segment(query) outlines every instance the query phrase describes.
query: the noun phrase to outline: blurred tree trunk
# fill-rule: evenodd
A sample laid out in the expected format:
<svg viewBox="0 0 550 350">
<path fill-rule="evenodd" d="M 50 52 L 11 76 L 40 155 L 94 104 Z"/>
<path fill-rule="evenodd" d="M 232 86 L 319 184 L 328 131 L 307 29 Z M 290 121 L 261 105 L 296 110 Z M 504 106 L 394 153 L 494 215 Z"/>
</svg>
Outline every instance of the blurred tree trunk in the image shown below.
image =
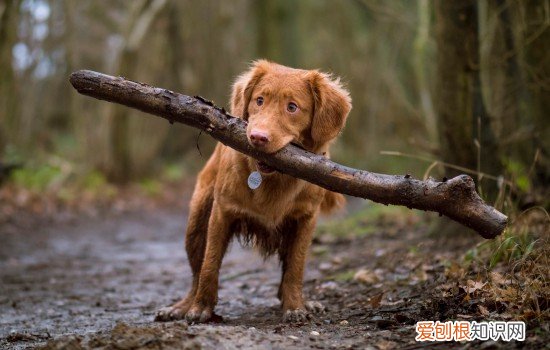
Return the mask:
<svg viewBox="0 0 550 350">
<path fill-rule="evenodd" d="M 491 0 L 480 3 L 480 30 L 483 40 L 480 44 L 481 67 L 484 97 L 487 102 L 487 109 L 492 118 L 493 129 L 499 146 L 503 164 L 517 163 L 525 152 L 525 142 L 518 142 L 521 137 L 533 132 L 531 123 L 526 123 L 525 116 L 520 116 L 519 109 L 521 100 L 525 98 L 525 90 L 522 86 L 518 60 L 518 47 L 515 36 L 515 29 L 510 0 Z"/>
<path fill-rule="evenodd" d="M 428 60 L 427 47 L 429 38 L 431 11 L 430 1 L 426 0 L 418 0 L 418 25 L 417 34 L 414 45 L 414 66 L 421 110 L 423 115 L 425 125 L 431 146 L 437 148 L 438 143 L 437 124 L 430 87 L 427 68 L 428 64 Z"/>
<path fill-rule="evenodd" d="M 548 25 L 550 14 L 550 4 L 549 0 L 541 1 L 492 0 L 479 3 L 484 13 L 480 22 L 485 27 L 483 31 L 482 55 L 484 91 L 490 113 L 494 118 L 493 122 L 507 174 L 516 184 L 516 193 L 520 195 L 520 206 L 544 202 L 549 194 L 539 190 L 545 188 L 550 180 L 548 119 L 550 83 L 550 31 Z M 534 164 L 535 157 L 539 158 Z"/>
<path fill-rule="evenodd" d="M 493 175 L 501 175 L 502 169 L 498 150 L 490 121 L 481 93 L 478 17 L 477 0 L 437 0 L 435 4 L 436 14 L 437 74 L 436 90 L 438 95 L 436 106 L 442 159 L 446 162 Z M 477 183 L 480 193 L 484 194 L 486 199 L 492 200 L 496 197 L 497 187 L 495 181 L 483 181 L 479 175 Z M 449 177 L 457 175 L 456 171 L 447 168 L 446 172 Z"/>
<path fill-rule="evenodd" d="M 254 17 L 257 2 L 253 0 L 237 0 L 229 1 L 223 0 L 183 1 L 169 1 L 164 12 L 170 14 L 162 18 L 168 23 L 161 35 L 167 38 L 167 44 L 164 50 L 167 63 L 160 69 L 167 78 L 155 80 L 164 81 L 169 89 L 175 72 L 179 71 L 178 85 L 170 88 L 177 91 L 184 91 L 188 94 L 205 96 L 221 106 L 227 102 L 231 84 L 236 76 L 244 70 L 249 62 L 256 57 L 257 25 L 255 20 L 247 20 Z M 163 158 L 172 161 L 183 160 L 186 170 L 192 173 L 198 171 L 215 145 L 215 141 L 208 137 L 200 136 L 199 132 L 182 125 L 170 125 L 161 151 Z"/>
<path fill-rule="evenodd" d="M 165 12 L 168 22 L 166 35 L 170 46 L 168 53 L 169 69 L 170 73 L 166 88 L 176 91 L 182 91 L 185 87 L 185 78 L 186 56 L 186 51 L 184 35 L 186 7 L 185 9 L 186 2 L 177 1 L 170 1 L 166 7 Z M 171 159 L 181 155 L 181 150 L 191 148 L 188 144 L 188 140 L 192 137 L 180 137 L 182 133 L 190 131 L 176 126 L 170 128 L 165 144 L 164 142 L 162 153 Z"/>
<path fill-rule="evenodd" d="M 4 148 L 11 138 L 9 133 L 13 132 L 14 123 L 17 119 L 18 111 L 17 100 L 17 88 L 15 84 L 14 74 L 12 60 L 12 49 L 17 37 L 16 28 L 17 18 L 20 0 L 2 0 L 0 3 L 0 157 L 3 155 Z"/>
<path fill-rule="evenodd" d="M 494 24 L 488 24 L 493 27 L 487 34 L 487 40 L 490 47 L 486 61 L 489 78 L 486 85 L 489 92 L 488 104 L 492 106 L 491 111 L 494 116 L 496 136 L 500 139 L 506 139 L 516 132 L 522 127 L 519 117 L 519 101 L 521 97 L 521 82 L 518 63 L 517 47 L 514 36 L 514 29 L 511 17 L 509 3 L 505 0 L 493 0 L 485 2 L 488 12 L 487 21 L 494 19 Z M 508 147 L 504 150 L 509 151 Z"/>
<path fill-rule="evenodd" d="M 170 81 L 168 83 L 168 88 L 177 90 L 183 88 L 183 75 L 182 68 L 185 59 L 184 40 L 182 34 L 182 19 L 180 16 L 183 10 L 181 9 L 182 3 L 181 1 L 170 1 L 165 9 L 168 20 L 167 33 L 168 41 L 171 45 L 169 52 Z"/>
<path fill-rule="evenodd" d="M 533 185 L 538 188 L 537 193 L 542 196 L 542 200 L 548 204 L 550 176 L 550 96 L 550 30 L 549 26 L 550 16 L 550 0 L 526 0 L 518 2 L 521 16 L 521 21 L 525 26 L 520 38 L 523 51 L 522 73 L 527 96 L 526 102 L 521 105 L 521 114 L 529 117 L 534 129 L 533 137 L 527 138 L 527 149 L 524 158 L 529 169 L 532 165 L 535 172 L 533 178 Z M 539 158 L 533 166 L 533 161 L 537 150 L 539 154 Z"/>
<path fill-rule="evenodd" d="M 256 9 L 257 37 L 257 51 L 260 58 L 265 58 L 286 65 L 297 68 L 300 64 L 299 56 L 300 40 L 297 19 L 299 12 L 298 8 L 299 4 L 290 0 L 261 0 L 253 3 Z"/>
<path fill-rule="evenodd" d="M 437 49 L 436 98 L 435 108 L 437 116 L 441 157 L 445 162 L 494 175 L 502 174 L 499 156 L 490 121 L 482 97 L 480 71 L 480 56 L 477 0 L 436 0 L 435 5 L 435 33 Z M 464 231 L 464 228 L 449 220 L 439 220 L 432 232 L 449 236 Z M 496 182 L 482 181 L 478 175 L 477 181 L 478 191 L 488 201 L 496 199 L 497 189 Z M 458 174 L 456 170 L 445 168 L 446 177 L 452 177 Z"/>
<path fill-rule="evenodd" d="M 65 77 L 69 76 L 75 69 L 76 31 L 75 24 L 73 19 L 76 14 L 75 3 L 73 0 L 64 0 L 63 5 L 65 28 L 64 37 L 65 59 Z M 67 126 L 77 134 L 77 129 L 75 126 L 76 121 L 74 120 L 74 116 L 78 115 L 79 104 L 78 103 L 73 92 L 67 84 L 62 85 L 66 90 L 64 97 L 66 100 L 66 104 L 68 120 L 71 125 Z"/>
<path fill-rule="evenodd" d="M 130 16 L 128 29 L 126 39 L 119 60 L 117 74 L 126 77 L 131 77 L 135 76 L 137 65 L 137 53 L 149 28 L 166 3 L 166 0 L 152 0 L 138 3 L 134 1 L 135 7 Z M 110 122 L 111 161 L 106 170 L 109 178 L 114 181 L 119 182 L 127 181 L 131 177 L 132 167 L 132 161 L 130 147 L 129 109 L 119 106 L 115 106 L 111 109 Z"/>
</svg>

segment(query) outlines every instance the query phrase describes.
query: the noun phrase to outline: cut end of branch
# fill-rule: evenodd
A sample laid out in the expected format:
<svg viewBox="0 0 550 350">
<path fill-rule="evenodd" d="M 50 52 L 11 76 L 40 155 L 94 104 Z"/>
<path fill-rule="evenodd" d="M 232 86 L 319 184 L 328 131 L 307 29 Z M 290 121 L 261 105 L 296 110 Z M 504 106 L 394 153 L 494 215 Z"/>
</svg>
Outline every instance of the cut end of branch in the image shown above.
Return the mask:
<svg viewBox="0 0 550 350">
<path fill-rule="evenodd" d="M 502 234 L 506 228 L 508 223 L 508 217 L 499 212 L 493 208 L 489 207 L 491 211 L 491 223 L 484 225 L 480 225 L 476 227 L 471 227 L 475 230 L 485 239 L 493 239 L 498 236 Z"/>
</svg>

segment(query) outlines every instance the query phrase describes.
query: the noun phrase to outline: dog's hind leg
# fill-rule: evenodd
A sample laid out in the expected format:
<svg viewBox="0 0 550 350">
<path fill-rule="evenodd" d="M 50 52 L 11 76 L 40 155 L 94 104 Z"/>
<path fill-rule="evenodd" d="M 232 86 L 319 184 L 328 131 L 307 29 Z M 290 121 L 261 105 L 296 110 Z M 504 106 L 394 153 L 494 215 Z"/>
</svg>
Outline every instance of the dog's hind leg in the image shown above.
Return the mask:
<svg viewBox="0 0 550 350">
<path fill-rule="evenodd" d="M 282 274 L 277 293 L 277 298 L 282 302 L 282 293 L 284 277 L 287 271 L 288 267 L 289 256 L 290 252 L 289 251 L 293 244 L 296 237 L 296 232 L 297 224 L 296 220 L 287 220 L 279 230 L 283 236 L 281 244 L 279 248 L 279 258 L 281 265 Z"/>
</svg>

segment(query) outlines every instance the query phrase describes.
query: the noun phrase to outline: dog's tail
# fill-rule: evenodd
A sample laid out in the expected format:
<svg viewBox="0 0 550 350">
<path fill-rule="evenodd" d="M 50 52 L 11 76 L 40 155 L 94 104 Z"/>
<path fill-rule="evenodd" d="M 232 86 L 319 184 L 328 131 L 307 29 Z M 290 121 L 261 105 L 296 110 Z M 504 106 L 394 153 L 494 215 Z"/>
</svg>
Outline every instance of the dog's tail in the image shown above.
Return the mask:
<svg viewBox="0 0 550 350">
<path fill-rule="evenodd" d="M 346 202 L 345 197 L 341 194 L 326 190 L 325 195 L 320 207 L 322 214 L 330 214 L 338 210 L 343 208 Z"/>
</svg>

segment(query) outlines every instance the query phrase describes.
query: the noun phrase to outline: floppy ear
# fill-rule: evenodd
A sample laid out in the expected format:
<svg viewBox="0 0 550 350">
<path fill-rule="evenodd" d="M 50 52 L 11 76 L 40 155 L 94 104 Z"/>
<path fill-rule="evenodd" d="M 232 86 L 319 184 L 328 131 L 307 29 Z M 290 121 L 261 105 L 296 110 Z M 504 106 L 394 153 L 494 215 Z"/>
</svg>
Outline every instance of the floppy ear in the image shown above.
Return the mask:
<svg viewBox="0 0 550 350">
<path fill-rule="evenodd" d="M 231 100 L 231 113 L 235 116 L 241 117 L 245 120 L 248 120 L 248 106 L 250 102 L 254 88 L 261 79 L 263 75 L 267 72 L 269 62 L 264 60 L 259 60 L 254 62 L 248 71 L 238 77 L 233 85 Z"/>
<path fill-rule="evenodd" d="M 351 99 L 347 90 L 342 87 L 339 79 L 333 79 L 330 75 L 316 71 L 312 71 L 310 78 L 310 84 L 314 102 L 314 106 L 313 119 L 311 125 L 311 137 L 317 147 L 327 143 L 337 136 L 344 126 L 347 117 L 351 109 Z"/>
</svg>

